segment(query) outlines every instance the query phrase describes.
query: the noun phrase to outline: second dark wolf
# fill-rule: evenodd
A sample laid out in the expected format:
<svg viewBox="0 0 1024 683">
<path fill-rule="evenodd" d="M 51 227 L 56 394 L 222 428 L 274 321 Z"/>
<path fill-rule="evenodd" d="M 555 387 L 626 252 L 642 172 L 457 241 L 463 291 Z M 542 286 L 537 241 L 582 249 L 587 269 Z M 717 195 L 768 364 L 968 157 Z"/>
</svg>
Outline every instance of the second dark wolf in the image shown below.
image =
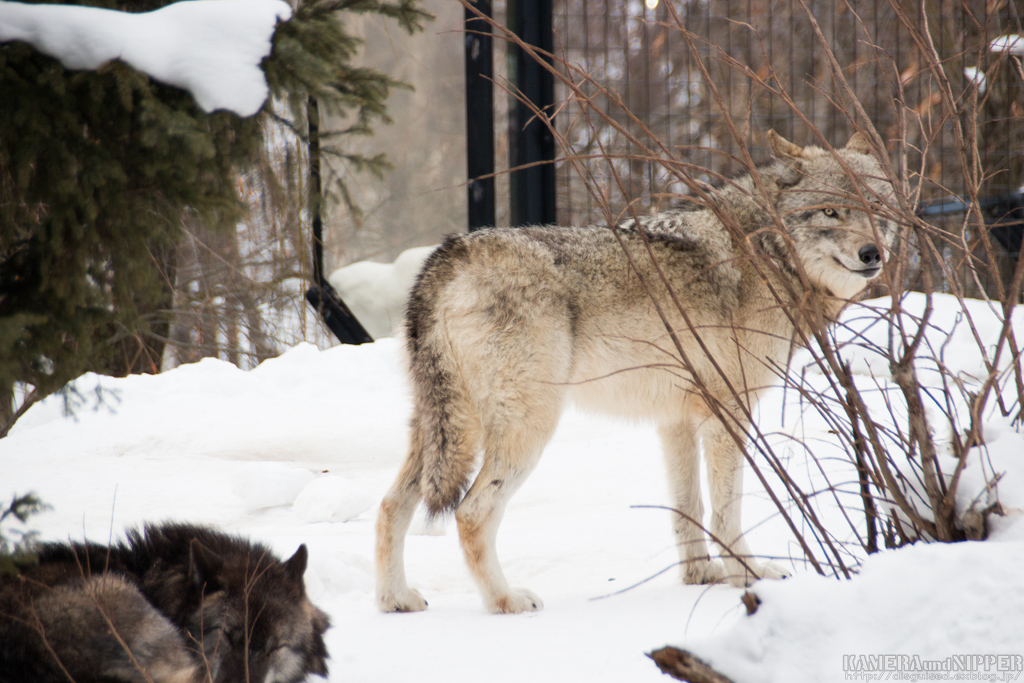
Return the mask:
<svg viewBox="0 0 1024 683">
<path fill-rule="evenodd" d="M 155 683 L 299 683 L 312 674 L 327 676 L 327 651 L 322 637 L 329 624 L 327 616 L 308 601 L 302 581 L 309 555 L 304 545 L 284 563 L 264 546 L 205 527 L 185 524 L 162 524 L 129 533 L 127 542 L 108 547 L 96 544 L 48 544 L 39 551 L 39 564 L 25 568 L 19 576 L 0 579 L 0 683 L 65 681 L 151 681 Z"/>
</svg>

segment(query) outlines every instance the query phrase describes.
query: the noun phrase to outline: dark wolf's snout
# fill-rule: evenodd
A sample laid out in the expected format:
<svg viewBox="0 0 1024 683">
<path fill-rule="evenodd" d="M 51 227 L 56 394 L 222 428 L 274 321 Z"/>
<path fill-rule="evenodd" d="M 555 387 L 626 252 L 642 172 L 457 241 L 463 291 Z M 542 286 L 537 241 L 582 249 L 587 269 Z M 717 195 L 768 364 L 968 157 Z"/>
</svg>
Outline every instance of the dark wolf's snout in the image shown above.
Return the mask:
<svg viewBox="0 0 1024 683">
<path fill-rule="evenodd" d="M 860 260 L 865 266 L 874 268 L 882 266 L 882 256 L 876 244 L 870 244 L 862 247 L 859 251 L 858 255 Z"/>
</svg>

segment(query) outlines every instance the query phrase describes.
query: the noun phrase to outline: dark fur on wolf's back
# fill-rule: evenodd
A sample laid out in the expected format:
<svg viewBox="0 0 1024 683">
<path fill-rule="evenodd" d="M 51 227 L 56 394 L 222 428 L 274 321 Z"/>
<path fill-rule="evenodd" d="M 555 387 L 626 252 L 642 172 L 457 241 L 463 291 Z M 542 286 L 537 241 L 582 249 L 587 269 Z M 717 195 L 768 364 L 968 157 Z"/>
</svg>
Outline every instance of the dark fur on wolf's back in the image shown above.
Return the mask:
<svg viewBox="0 0 1024 683">
<path fill-rule="evenodd" d="M 312 674 L 327 675 L 324 635 L 329 618 L 307 600 L 302 579 L 308 558 L 305 545 L 283 563 L 267 547 L 202 526 L 168 523 L 128 532 L 127 541 L 110 547 L 97 544 L 49 544 L 40 549 L 38 565 L 26 568 L 21 577 L 4 579 L 0 589 L 0 682 L 67 680 L 60 667 L 67 669 L 75 681 L 169 681 L 186 683 L 192 681 L 297 683 Z M 7 677 L 17 669 L 32 674 L 27 678 Z M 61 650 L 50 644 L 56 638 Z M 117 635 L 109 634 L 111 622 Z"/>
</svg>

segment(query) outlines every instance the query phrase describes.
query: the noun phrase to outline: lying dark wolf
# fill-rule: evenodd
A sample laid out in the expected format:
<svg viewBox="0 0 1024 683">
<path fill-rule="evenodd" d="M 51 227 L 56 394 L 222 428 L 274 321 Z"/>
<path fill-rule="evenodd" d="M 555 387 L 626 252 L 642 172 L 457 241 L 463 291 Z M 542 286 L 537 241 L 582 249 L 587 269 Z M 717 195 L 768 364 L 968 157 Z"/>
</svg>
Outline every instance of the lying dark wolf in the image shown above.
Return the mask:
<svg viewBox="0 0 1024 683">
<path fill-rule="evenodd" d="M 303 581 L 308 555 L 304 545 L 283 563 L 267 547 L 199 526 L 164 523 L 129 532 L 127 542 L 109 547 L 95 544 L 47 544 L 39 551 L 39 564 L 25 567 L 19 576 L 0 578 L 0 683 L 67 681 L 182 683 L 298 683 L 312 674 L 327 676 L 325 634 L 329 618 L 306 599 Z"/>
<path fill-rule="evenodd" d="M 510 588 L 499 563 L 494 543 L 507 502 L 533 469 L 570 398 L 583 408 L 654 422 L 661 435 L 674 507 L 682 512 L 674 529 L 686 583 L 726 580 L 741 586 L 761 577 L 782 577 L 782 569 L 755 561 L 743 537 L 740 511 L 744 454 L 732 434 L 746 434 L 748 415 L 802 336 L 830 321 L 881 272 L 897 227 L 883 212 L 892 190 L 865 139 L 858 135 L 834 154 L 816 147 L 802 148 L 768 132 L 776 159 L 710 193 L 705 208 L 643 216 L 612 230 L 602 226 L 495 229 L 449 238 L 428 258 L 411 293 L 405 321 L 406 346 L 414 401 L 409 456 L 382 503 L 377 524 L 377 601 L 384 611 L 416 611 L 427 607 L 424 598 L 407 584 L 403 560 L 404 539 L 417 504 L 424 498 L 431 515 L 454 510 L 465 559 L 490 611 L 517 612 L 539 609 L 542 601 L 530 591 Z M 722 561 L 712 560 L 700 522 L 704 516 L 697 469 L 702 450 L 707 464 L 712 512 L 708 531 L 722 546 Z M 479 473 L 470 483 L 482 451 Z"/>
</svg>

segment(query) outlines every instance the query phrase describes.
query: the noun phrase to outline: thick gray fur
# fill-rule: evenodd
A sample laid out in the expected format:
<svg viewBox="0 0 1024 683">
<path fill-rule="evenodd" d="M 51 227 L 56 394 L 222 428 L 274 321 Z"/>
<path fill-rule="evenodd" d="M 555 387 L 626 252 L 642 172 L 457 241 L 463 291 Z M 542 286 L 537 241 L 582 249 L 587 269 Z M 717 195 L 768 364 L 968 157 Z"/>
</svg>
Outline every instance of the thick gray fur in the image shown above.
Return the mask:
<svg viewBox="0 0 1024 683">
<path fill-rule="evenodd" d="M 381 506 L 377 535 L 377 599 L 383 611 L 415 611 L 427 607 L 423 597 L 406 583 L 403 555 L 404 540 L 415 506 L 424 499 L 431 515 L 454 510 L 465 557 L 489 610 L 501 613 L 540 609 L 540 599 L 528 590 L 510 588 L 496 558 L 495 537 L 506 503 L 533 468 L 570 399 L 582 408 L 654 422 L 662 437 L 674 506 L 685 514 L 674 523 L 684 582 L 697 583 L 726 580 L 741 586 L 763 576 L 781 577 L 782 569 L 751 558 L 740 524 L 743 453 L 719 417 L 725 414 L 734 432 L 746 433 L 748 416 L 762 391 L 773 384 L 801 335 L 829 322 L 880 273 L 896 233 L 896 225 L 881 214 L 892 190 L 861 135 L 833 154 L 816 147 L 801 148 L 769 132 L 776 159 L 710 193 L 705 209 L 666 212 L 627 221 L 617 227 L 540 227 L 490 230 L 448 238 L 427 260 L 410 297 L 404 328 L 414 402 L 408 458 Z M 712 513 L 707 529 L 723 543 L 721 562 L 711 560 L 703 530 L 686 519 L 704 520 L 697 467 L 701 449 L 707 462 Z"/>
</svg>

